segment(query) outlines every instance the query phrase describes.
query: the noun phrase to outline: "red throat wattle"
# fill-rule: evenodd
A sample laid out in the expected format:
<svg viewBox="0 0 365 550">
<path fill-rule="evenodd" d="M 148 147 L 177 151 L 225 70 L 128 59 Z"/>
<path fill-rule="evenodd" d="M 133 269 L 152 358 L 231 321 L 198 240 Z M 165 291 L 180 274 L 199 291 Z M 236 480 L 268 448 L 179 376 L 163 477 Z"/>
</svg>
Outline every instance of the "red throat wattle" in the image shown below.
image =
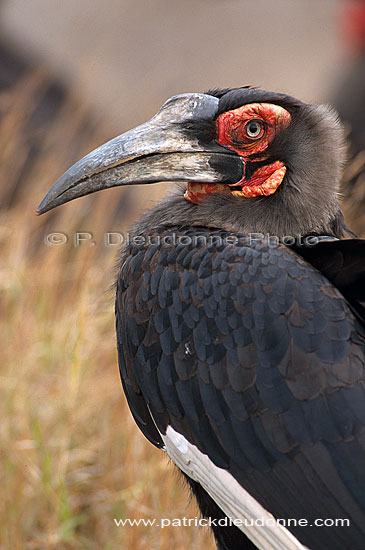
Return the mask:
<svg viewBox="0 0 365 550">
<path fill-rule="evenodd" d="M 291 118 L 289 112 L 280 106 L 268 103 L 254 103 L 220 114 L 216 121 L 217 139 L 219 144 L 225 146 L 234 151 L 245 161 L 256 162 L 265 160 L 265 151 L 269 146 L 278 132 L 289 125 Z M 230 194 L 239 197 L 250 197 L 267 196 L 273 194 L 282 182 L 286 172 L 286 167 L 280 160 L 257 168 L 247 182 L 245 174 L 240 181 L 230 185 L 220 184 L 208 184 L 188 183 L 184 198 L 192 203 L 199 204 L 208 195 L 213 193 Z"/>
</svg>

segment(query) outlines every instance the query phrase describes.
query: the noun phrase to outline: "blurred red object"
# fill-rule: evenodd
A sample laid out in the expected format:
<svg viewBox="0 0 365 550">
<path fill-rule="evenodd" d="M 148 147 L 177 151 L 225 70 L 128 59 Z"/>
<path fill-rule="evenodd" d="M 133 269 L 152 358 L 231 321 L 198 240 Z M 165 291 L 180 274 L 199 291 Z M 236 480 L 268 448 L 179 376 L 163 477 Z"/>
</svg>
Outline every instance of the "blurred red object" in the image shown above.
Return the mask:
<svg viewBox="0 0 365 550">
<path fill-rule="evenodd" d="M 365 0 L 345 0 L 341 6 L 339 14 L 341 35 L 342 35 L 343 40 L 355 55 L 361 55 L 365 49 Z"/>
</svg>

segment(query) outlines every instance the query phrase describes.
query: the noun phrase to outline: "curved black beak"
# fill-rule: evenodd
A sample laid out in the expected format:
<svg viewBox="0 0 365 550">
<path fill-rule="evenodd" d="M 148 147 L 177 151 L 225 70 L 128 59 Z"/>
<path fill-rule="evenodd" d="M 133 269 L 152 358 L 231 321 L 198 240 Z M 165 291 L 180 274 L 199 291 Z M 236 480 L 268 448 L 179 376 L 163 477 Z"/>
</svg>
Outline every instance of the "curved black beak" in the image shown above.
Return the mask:
<svg viewBox="0 0 365 550">
<path fill-rule="evenodd" d="M 175 96 L 169 99 L 151 120 L 115 138 L 96 149 L 80 160 L 64 173 L 43 199 L 37 210 L 37 214 L 42 214 L 57 206 L 82 196 L 111 187 L 141 183 L 153 183 L 165 181 L 179 182 L 220 183 L 233 184 L 243 177 L 244 165 L 243 160 L 233 152 L 215 142 L 214 120 L 219 100 L 213 96 L 192 93 Z"/>
</svg>

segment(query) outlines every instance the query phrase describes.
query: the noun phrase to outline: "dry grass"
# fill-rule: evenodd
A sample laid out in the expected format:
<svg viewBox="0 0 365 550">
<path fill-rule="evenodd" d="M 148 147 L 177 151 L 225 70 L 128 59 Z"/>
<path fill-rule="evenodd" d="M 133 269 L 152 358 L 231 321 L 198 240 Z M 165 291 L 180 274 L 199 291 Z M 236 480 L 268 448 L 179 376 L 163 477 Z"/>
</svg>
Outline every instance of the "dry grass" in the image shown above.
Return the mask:
<svg viewBox="0 0 365 550">
<path fill-rule="evenodd" d="M 344 199 L 343 208 L 346 220 L 353 231 L 361 238 L 365 238 L 365 151 L 363 150 L 352 154 L 351 160 L 347 165 L 344 171 L 344 182 L 343 186 Z"/>
<path fill-rule="evenodd" d="M 16 550 L 33 549 L 107 549 L 152 550 L 214 548 L 208 531 L 194 528 L 115 527 L 114 518 L 171 518 L 194 517 L 198 515 L 195 505 L 188 505 L 187 493 L 163 454 L 146 441 L 132 420 L 121 389 L 116 358 L 112 291 L 108 291 L 112 281 L 116 250 L 102 246 L 103 231 L 125 229 L 137 212 L 132 207 L 121 209 L 121 225 L 110 227 L 110 209 L 120 191 L 102 194 L 95 199 L 86 199 L 60 209 L 56 217 L 35 218 L 34 211 L 43 193 L 70 162 L 69 143 L 75 141 L 85 112 L 71 99 L 43 136 L 38 158 L 24 175 L 27 185 L 22 186 L 15 205 L 0 214 L 0 305 L 1 309 L 0 346 L 0 412 L 1 416 L 0 443 L 1 462 L 0 469 L 0 548 Z M 6 118 L 1 120 L 0 145 L 0 185 L 8 184 L 7 173 L 12 177 L 25 157 L 23 135 L 33 90 L 42 85 L 42 77 L 37 75 L 24 82 L 11 96 L 1 99 L 6 102 Z M 96 236 L 96 246 L 83 245 L 76 250 L 70 241 L 67 245 L 48 247 L 42 240 L 43 233 L 56 229 L 71 235 L 75 230 L 92 231 Z M 99 133 L 94 134 L 84 143 L 82 154 L 101 141 Z M 134 191 L 128 191 L 127 206 L 134 202 Z"/>
</svg>

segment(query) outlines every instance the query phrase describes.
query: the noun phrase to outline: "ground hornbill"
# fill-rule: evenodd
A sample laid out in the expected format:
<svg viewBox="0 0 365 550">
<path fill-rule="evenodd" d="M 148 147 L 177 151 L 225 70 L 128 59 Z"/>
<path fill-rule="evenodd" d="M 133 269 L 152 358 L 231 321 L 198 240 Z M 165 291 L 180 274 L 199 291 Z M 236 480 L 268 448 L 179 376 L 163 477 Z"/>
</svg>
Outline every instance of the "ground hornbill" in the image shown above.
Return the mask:
<svg viewBox="0 0 365 550">
<path fill-rule="evenodd" d="M 308 105 L 286 95 L 245 87 L 179 95 L 168 100 L 151 120 L 101 146 L 70 168 L 47 194 L 39 208 L 39 214 L 80 196 L 113 186 L 164 181 L 185 183 L 141 218 L 122 252 L 116 292 L 116 324 L 120 371 L 125 394 L 137 425 L 153 444 L 165 450 L 185 476 L 204 516 L 209 517 L 219 550 L 262 549 L 269 550 L 364 548 L 365 469 L 364 330 L 364 242 L 356 239 L 340 240 L 346 230 L 339 204 L 338 186 L 343 158 L 342 130 L 334 112 L 325 107 Z M 290 521 L 285 527 L 273 518 Z"/>
</svg>

